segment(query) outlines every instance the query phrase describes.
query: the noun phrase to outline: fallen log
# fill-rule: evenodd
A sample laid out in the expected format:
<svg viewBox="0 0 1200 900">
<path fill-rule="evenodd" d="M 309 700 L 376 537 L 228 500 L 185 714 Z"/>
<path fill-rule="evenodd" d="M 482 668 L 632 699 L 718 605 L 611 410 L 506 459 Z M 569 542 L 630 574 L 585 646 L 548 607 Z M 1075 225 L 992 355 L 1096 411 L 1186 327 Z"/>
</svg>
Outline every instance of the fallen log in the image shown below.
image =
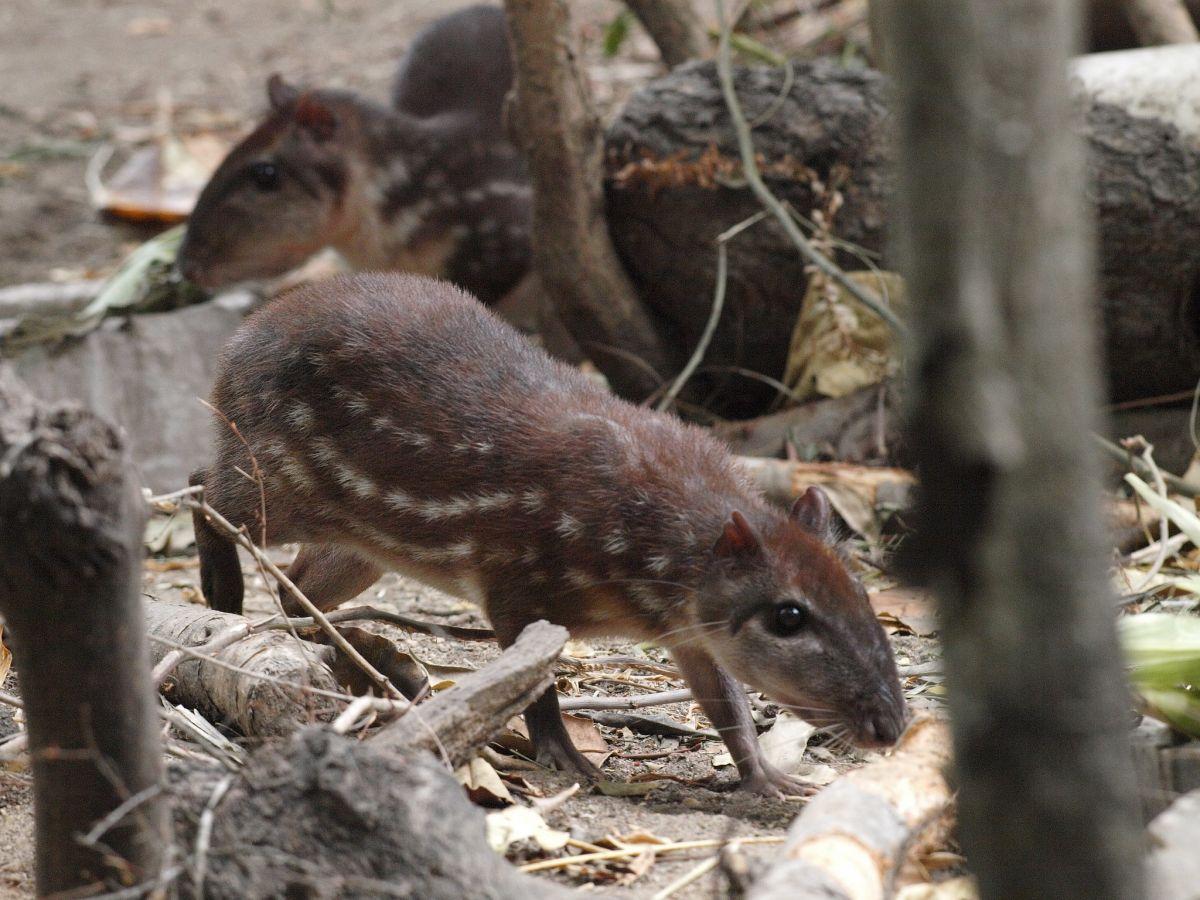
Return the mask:
<svg viewBox="0 0 1200 900">
<path fill-rule="evenodd" d="M 842 397 L 820 399 L 755 418 L 722 422 L 711 427 L 713 434 L 724 441 L 736 453 L 747 456 L 782 456 L 788 444 L 809 456 L 835 459 L 850 463 L 880 463 L 903 464 L 903 449 L 897 384 L 890 381 L 885 385 L 873 385 Z"/>
<path fill-rule="evenodd" d="M 1148 827 L 1149 848 L 1146 859 L 1147 895 L 1158 900 L 1194 900 L 1200 880 L 1200 856 L 1195 852 L 1200 839 L 1200 789 L 1179 797 L 1171 806 L 1157 816 Z"/>
<path fill-rule="evenodd" d="M 890 895 L 895 879 L 908 851 L 914 850 L 920 838 L 952 813 L 952 793 L 944 771 L 950 760 L 950 737 L 944 724 L 928 718 L 914 722 L 892 754 L 840 778 L 811 800 L 791 826 L 779 860 L 752 887 L 749 900 L 790 900 L 794 898 L 820 897 L 824 900 L 879 900 Z"/>
<path fill-rule="evenodd" d="M 461 765 L 479 748 L 502 730 L 510 718 L 521 713 L 553 682 L 554 665 L 567 639 L 566 629 L 541 621 L 528 626 L 513 645 L 495 661 L 457 681 L 455 686 L 414 708 L 398 721 L 388 726 L 372 739 L 372 743 L 398 751 L 426 750 L 447 759 L 454 768 Z"/>
<path fill-rule="evenodd" d="M 1089 143 L 1089 190 L 1100 225 L 1101 302 L 1111 397 L 1116 401 L 1191 388 L 1200 376 L 1200 245 L 1186 237 L 1200 231 L 1200 149 L 1182 117 L 1152 117 L 1148 106 L 1106 88 L 1097 97 L 1105 60 L 1084 59 L 1075 67 L 1080 115 L 1076 127 Z M 684 349 L 695 346 L 709 314 L 716 269 L 715 236 L 760 210 L 757 201 L 742 184 L 733 132 L 712 63 L 688 64 L 639 90 L 607 131 L 607 222 L 618 252 L 648 306 L 667 323 Z M 890 260 L 886 238 L 892 168 L 887 80 L 879 73 L 822 63 L 796 64 L 794 83 L 779 102 L 787 75 L 782 69 L 742 67 L 734 73 L 738 94 L 751 122 L 772 112 L 753 132 L 764 175 L 772 190 L 804 217 L 832 213 L 832 230 L 838 238 Z M 789 338 L 805 292 L 806 273 L 795 248 L 774 222 L 763 221 L 730 241 L 728 287 L 722 319 L 694 383 L 700 395 L 712 394 L 711 407 L 730 415 L 760 414 L 774 397 L 774 387 L 755 383 L 730 370 L 731 366 L 778 378 L 784 370 Z M 1184 54 L 1200 54 L 1196 47 L 1170 47 L 1119 54 L 1123 71 L 1151 72 Z M 1184 80 L 1174 92 L 1158 90 L 1149 74 L 1132 82 L 1143 86 L 1142 96 L 1167 96 L 1176 110 L 1196 107 L 1200 79 Z M 846 269 L 865 268 L 852 251 L 842 249 L 836 259 Z"/>
<path fill-rule="evenodd" d="M 240 773 L 228 777 L 219 770 L 170 770 L 170 786 L 177 799 L 175 818 L 176 842 L 193 861 L 181 877 L 182 896 L 201 896 L 215 900 L 275 897 L 340 898 L 418 897 L 427 900 L 493 900 L 559 898 L 570 896 L 568 890 L 518 873 L 486 844 L 482 811 L 470 804 L 460 786 L 448 772 L 426 754 L 404 755 L 370 741 L 357 742 L 311 727 L 254 753 Z M 206 808 L 215 801 L 203 830 Z"/>
<path fill-rule="evenodd" d="M 179 801 L 175 816 L 177 841 L 188 849 L 205 844 L 183 879 L 192 895 L 221 898 L 280 896 L 462 898 L 565 897 L 565 890 L 518 874 L 486 845 L 482 813 L 468 803 L 460 785 L 425 750 L 460 765 L 547 687 L 567 635 L 563 628 L 540 622 L 527 627 L 515 643 L 498 658 L 365 741 L 351 740 L 311 727 L 257 751 L 235 777 L 216 771 L 173 770 L 172 788 Z"/>
<path fill-rule="evenodd" d="M 339 705 L 330 695 L 339 689 L 329 666 L 334 656 L 332 648 L 297 640 L 282 630 L 247 635 L 229 646 L 214 648 L 207 654 L 213 661 L 189 657 L 177 664 L 160 687 L 170 701 L 194 709 L 212 722 L 227 724 L 250 738 L 285 735 L 313 722 L 331 720 Z M 150 639 L 150 658 L 155 666 L 179 647 L 198 648 L 238 625 L 249 625 L 249 619 L 199 606 L 156 601 L 144 603 L 144 623 Z"/>
</svg>

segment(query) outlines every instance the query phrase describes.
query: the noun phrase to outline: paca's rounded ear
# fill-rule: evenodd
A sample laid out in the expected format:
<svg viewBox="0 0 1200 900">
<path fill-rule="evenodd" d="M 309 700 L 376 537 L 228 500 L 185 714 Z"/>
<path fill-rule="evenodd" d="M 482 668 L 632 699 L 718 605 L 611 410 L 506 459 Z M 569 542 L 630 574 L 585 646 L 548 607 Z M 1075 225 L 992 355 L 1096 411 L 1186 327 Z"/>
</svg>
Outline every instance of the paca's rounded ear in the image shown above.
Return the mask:
<svg viewBox="0 0 1200 900">
<path fill-rule="evenodd" d="M 337 123 L 335 115 L 330 106 L 320 97 L 312 91 L 305 91 L 297 100 L 294 113 L 295 122 L 319 141 L 323 141 L 333 136 Z"/>
<path fill-rule="evenodd" d="M 761 553 L 761 543 L 753 528 L 740 511 L 734 510 L 723 526 L 723 532 L 713 548 L 714 555 L 719 558 L 736 559 L 749 559 Z"/>
<path fill-rule="evenodd" d="M 812 485 L 794 502 L 790 512 L 791 518 L 808 531 L 819 536 L 824 536 L 829 532 L 831 519 L 831 505 L 827 495 L 819 486 Z"/>
<path fill-rule="evenodd" d="M 300 95 L 299 89 L 287 83 L 279 73 L 272 73 L 267 80 L 267 92 L 270 104 L 273 109 L 280 112 L 290 111 L 295 105 Z"/>
</svg>

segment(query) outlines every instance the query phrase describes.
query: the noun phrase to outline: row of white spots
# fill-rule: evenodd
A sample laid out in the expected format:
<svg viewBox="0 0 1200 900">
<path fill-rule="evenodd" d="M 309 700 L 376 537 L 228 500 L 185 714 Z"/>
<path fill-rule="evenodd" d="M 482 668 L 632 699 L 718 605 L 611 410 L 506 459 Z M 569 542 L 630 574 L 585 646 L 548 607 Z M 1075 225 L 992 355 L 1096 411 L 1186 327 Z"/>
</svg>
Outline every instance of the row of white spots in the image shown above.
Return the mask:
<svg viewBox="0 0 1200 900">
<path fill-rule="evenodd" d="M 479 188 L 471 189 L 462 193 L 462 199 L 467 203 L 481 203 L 490 198 L 503 198 L 508 197 L 522 199 L 532 197 L 531 186 L 526 183 L 507 181 L 492 181 Z"/>
</svg>

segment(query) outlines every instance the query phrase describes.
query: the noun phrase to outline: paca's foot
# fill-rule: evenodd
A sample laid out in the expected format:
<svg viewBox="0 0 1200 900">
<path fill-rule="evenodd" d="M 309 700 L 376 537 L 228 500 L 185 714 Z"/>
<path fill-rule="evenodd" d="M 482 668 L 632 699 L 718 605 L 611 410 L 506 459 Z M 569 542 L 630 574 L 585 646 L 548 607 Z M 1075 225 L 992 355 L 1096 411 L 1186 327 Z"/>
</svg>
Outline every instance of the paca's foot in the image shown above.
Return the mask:
<svg viewBox="0 0 1200 900">
<path fill-rule="evenodd" d="M 536 749 L 536 758 L 538 763 L 545 766 L 573 773 L 591 784 L 604 779 L 600 769 L 576 748 L 569 738 L 560 739 L 548 737 L 539 743 Z"/>
<path fill-rule="evenodd" d="M 744 777 L 738 788 L 752 793 L 777 799 L 797 797 L 808 798 L 819 791 L 817 787 L 786 774 L 764 761 L 754 772 Z"/>
</svg>

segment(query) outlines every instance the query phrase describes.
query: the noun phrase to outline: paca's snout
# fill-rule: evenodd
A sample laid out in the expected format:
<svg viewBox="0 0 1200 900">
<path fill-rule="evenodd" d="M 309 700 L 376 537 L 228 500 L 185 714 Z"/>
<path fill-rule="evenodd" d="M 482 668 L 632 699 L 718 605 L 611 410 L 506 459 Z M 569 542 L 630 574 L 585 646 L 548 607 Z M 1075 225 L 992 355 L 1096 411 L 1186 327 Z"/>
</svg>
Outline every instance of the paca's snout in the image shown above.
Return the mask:
<svg viewBox="0 0 1200 900">
<path fill-rule="evenodd" d="M 864 748 L 873 749 L 885 748 L 894 745 L 906 728 L 909 718 L 907 707 L 902 698 L 897 699 L 885 694 L 880 694 L 869 700 L 863 714 L 857 719 L 854 735 L 855 743 Z"/>
</svg>

